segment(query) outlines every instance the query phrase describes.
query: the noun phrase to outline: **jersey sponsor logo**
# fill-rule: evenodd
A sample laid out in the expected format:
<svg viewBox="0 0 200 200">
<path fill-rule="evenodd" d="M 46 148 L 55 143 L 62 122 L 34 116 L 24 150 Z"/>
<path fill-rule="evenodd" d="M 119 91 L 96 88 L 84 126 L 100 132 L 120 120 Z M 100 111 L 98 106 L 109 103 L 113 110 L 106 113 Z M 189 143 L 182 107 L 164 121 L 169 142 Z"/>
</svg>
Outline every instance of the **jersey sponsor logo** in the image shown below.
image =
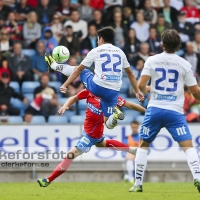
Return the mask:
<svg viewBox="0 0 200 200">
<path fill-rule="evenodd" d="M 90 140 L 88 138 L 84 137 L 82 137 L 80 141 L 88 145 L 90 142 Z"/>
<path fill-rule="evenodd" d="M 150 129 L 144 126 L 143 127 L 143 134 L 147 136 L 149 136 Z"/>
<path fill-rule="evenodd" d="M 95 106 L 88 102 L 87 105 L 88 109 L 95 114 L 100 115 L 102 114 L 102 110 L 95 107 Z"/>
<path fill-rule="evenodd" d="M 102 74 L 101 77 L 102 80 L 108 81 L 119 82 L 120 80 L 120 76 L 112 75 L 108 75 Z"/>
<path fill-rule="evenodd" d="M 56 67 L 56 71 L 62 71 L 63 69 L 63 65 L 57 65 Z"/>
<path fill-rule="evenodd" d="M 177 97 L 178 96 L 170 95 L 164 95 L 156 93 L 154 93 L 154 99 L 159 100 L 163 101 L 161 100 L 168 101 L 176 101 Z"/>
<path fill-rule="evenodd" d="M 176 129 L 178 136 L 179 136 L 187 134 L 186 129 L 185 131 L 185 126 L 181 126 L 183 127 L 176 128 Z"/>
</svg>

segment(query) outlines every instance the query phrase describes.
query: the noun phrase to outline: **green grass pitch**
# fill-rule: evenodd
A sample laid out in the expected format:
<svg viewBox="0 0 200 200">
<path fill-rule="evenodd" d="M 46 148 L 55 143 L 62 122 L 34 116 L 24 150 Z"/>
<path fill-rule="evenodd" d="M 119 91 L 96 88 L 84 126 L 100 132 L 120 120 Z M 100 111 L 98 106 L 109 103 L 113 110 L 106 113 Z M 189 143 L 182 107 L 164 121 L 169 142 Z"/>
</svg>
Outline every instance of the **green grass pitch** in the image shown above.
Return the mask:
<svg viewBox="0 0 200 200">
<path fill-rule="evenodd" d="M 143 193 L 129 193 L 128 191 L 131 186 L 129 183 L 124 183 L 119 183 L 53 183 L 46 188 L 42 188 L 36 183 L 0 183 L 0 199 L 5 200 L 68 200 L 200 200 L 200 195 L 192 183 L 144 183 L 143 189 Z"/>
</svg>

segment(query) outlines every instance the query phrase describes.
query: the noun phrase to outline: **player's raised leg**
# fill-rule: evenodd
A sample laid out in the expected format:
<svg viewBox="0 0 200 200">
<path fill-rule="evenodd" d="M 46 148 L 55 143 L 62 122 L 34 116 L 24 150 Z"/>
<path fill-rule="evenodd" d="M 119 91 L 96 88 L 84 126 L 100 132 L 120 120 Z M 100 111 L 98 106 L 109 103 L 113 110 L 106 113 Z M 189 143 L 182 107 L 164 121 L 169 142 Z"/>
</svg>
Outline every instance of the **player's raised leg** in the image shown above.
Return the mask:
<svg viewBox="0 0 200 200">
<path fill-rule="evenodd" d="M 42 187 L 46 187 L 53 181 L 58 177 L 64 173 L 69 167 L 75 158 L 81 154 L 81 153 L 77 147 L 73 147 L 68 153 L 64 159 L 61 163 L 59 163 L 50 176 L 46 177 L 48 178 L 38 179 L 37 181 L 41 188 Z"/>
<path fill-rule="evenodd" d="M 66 76 L 70 76 L 73 72 L 75 70 L 76 66 L 71 66 L 67 64 L 60 64 L 56 62 L 49 52 L 46 52 L 44 56 L 44 58 L 46 62 L 48 67 L 48 71 L 51 72 L 56 71 L 60 72 Z"/>
<path fill-rule="evenodd" d="M 95 146 L 98 147 L 104 147 L 114 150 L 121 151 L 125 151 L 134 155 L 136 155 L 137 148 L 133 147 L 131 147 L 117 140 L 111 139 L 109 140 L 103 140 L 103 141 L 99 143 L 95 143 Z"/>
</svg>

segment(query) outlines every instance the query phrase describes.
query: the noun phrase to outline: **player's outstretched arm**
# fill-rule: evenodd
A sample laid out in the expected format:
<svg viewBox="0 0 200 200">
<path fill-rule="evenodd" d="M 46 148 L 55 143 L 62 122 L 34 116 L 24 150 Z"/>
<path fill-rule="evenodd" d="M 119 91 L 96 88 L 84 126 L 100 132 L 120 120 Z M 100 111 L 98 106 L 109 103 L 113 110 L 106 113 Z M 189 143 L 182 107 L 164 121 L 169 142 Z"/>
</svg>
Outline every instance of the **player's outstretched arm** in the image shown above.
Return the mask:
<svg viewBox="0 0 200 200">
<path fill-rule="evenodd" d="M 127 101 L 123 106 L 129 109 L 139 111 L 139 112 L 143 112 L 143 113 L 147 110 L 145 108 L 137 104 L 130 102 Z"/>
<path fill-rule="evenodd" d="M 124 68 L 125 71 L 129 79 L 132 86 L 133 87 L 137 97 L 139 101 L 143 101 L 144 100 L 144 96 L 143 95 L 140 91 L 137 85 L 137 80 L 136 80 L 132 71 L 130 67 L 126 68 Z"/>
<path fill-rule="evenodd" d="M 58 110 L 58 114 L 59 112 L 62 116 L 65 112 L 65 111 L 69 109 L 71 105 L 72 105 L 78 101 L 79 101 L 78 97 L 76 95 L 71 97 L 66 101 L 66 103 Z"/>
<path fill-rule="evenodd" d="M 146 85 L 148 81 L 150 78 L 150 76 L 146 75 L 142 75 L 139 80 L 138 82 L 138 86 L 141 91 L 145 94 L 148 94 L 146 93 L 150 92 L 150 87 Z"/>
<path fill-rule="evenodd" d="M 190 91 L 196 100 L 200 101 L 200 90 L 197 85 L 193 86 L 190 86 L 188 87 Z"/>
<path fill-rule="evenodd" d="M 71 75 L 69 77 L 65 83 L 60 87 L 60 91 L 63 93 L 66 93 L 67 91 L 67 87 L 78 77 L 85 68 L 85 66 L 81 64 L 82 65 L 80 65 L 76 68 L 75 69 Z"/>
</svg>

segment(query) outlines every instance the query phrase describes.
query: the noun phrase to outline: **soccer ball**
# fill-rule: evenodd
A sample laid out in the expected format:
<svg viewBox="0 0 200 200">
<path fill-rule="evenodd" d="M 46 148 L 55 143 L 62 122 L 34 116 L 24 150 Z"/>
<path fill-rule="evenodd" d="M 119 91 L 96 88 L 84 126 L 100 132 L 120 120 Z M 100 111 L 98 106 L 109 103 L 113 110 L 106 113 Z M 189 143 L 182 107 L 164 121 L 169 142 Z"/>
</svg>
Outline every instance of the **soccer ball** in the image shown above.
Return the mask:
<svg viewBox="0 0 200 200">
<path fill-rule="evenodd" d="M 70 52 L 69 52 L 68 48 L 67 48 L 64 46 L 58 46 L 54 48 L 52 53 L 52 57 L 54 58 L 57 63 L 64 63 L 68 60 L 70 56 Z"/>
</svg>

